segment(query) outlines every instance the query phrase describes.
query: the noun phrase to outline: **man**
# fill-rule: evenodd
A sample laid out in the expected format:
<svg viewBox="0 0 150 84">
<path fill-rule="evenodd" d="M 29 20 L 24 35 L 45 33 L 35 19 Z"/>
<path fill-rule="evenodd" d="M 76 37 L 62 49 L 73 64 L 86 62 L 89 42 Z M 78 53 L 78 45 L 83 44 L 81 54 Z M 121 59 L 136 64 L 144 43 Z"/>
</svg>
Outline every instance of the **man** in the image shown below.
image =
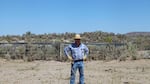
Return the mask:
<svg viewBox="0 0 150 84">
<path fill-rule="evenodd" d="M 75 41 L 75 42 L 66 47 L 65 47 L 64 51 L 66 56 L 67 56 L 70 61 L 72 61 L 71 72 L 70 84 L 75 84 L 75 77 L 77 69 L 79 70 L 80 78 L 79 76 L 80 80 L 79 78 L 79 84 L 84 84 L 84 62 L 82 61 L 86 60 L 87 56 L 89 52 L 89 50 L 86 45 L 85 46 L 82 42 L 81 44 L 81 38 L 79 34 L 76 34 L 74 39 Z M 71 52 L 71 56 L 70 57 L 69 52 Z"/>
</svg>

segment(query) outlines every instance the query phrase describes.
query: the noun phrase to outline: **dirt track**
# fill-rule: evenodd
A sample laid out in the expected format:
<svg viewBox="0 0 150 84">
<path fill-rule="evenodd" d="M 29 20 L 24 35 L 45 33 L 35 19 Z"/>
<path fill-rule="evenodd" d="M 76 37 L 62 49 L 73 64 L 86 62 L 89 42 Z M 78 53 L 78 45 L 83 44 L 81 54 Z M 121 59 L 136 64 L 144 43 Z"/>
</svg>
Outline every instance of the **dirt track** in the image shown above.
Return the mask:
<svg viewBox="0 0 150 84">
<path fill-rule="evenodd" d="M 7 61 L 3 59 L 0 59 L 0 84 L 69 84 L 70 70 L 70 63 L 66 62 L 46 61 L 40 61 L 28 62 L 24 62 L 20 60 L 11 61 Z M 89 61 L 85 63 L 85 80 L 86 84 L 150 84 L 150 60 L 139 60 L 135 61 L 127 61 L 123 62 L 113 61 L 108 62 L 100 61 Z M 76 82 L 78 82 L 78 74 L 77 72 L 77 77 Z"/>
</svg>

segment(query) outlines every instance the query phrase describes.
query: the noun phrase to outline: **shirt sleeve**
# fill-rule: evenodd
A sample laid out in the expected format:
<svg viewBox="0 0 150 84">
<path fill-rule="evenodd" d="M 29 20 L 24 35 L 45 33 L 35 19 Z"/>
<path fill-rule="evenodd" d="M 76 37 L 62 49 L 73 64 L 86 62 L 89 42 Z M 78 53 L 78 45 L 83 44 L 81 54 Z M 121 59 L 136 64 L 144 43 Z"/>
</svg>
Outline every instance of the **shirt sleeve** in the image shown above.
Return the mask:
<svg viewBox="0 0 150 84">
<path fill-rule="evenodd" d="M 88 56 L 89 52 L 89 50 L 87 46 L 85 45 L 84 44 L 85 55 Z"/>
<path fill-rule="evenodd" d="M 64 48 L 64 52 L 66 56 L 69 56 L 69 53 L 68 53 L 70 50 L 70 45 Z"/>
</svg>

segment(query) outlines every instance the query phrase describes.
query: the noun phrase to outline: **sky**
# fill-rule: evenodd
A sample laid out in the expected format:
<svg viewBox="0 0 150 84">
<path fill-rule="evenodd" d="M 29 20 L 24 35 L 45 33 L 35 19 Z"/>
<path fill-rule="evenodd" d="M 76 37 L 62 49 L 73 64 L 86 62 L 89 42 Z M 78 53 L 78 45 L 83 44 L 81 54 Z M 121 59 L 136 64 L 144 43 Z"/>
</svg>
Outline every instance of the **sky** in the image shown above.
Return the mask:
<svg viewBox="0 0 150 84">
<path fill-rule="evenodd" d="M 54 33 L 61 33 L 70 32 L 75 33 L 92 32 L 97 31 L 110 32 L 124 34 L 130 32 L 150 32 L 150 0 L 0 0 L 0 35 L 21 35 L 29 31 L 35 34 Z"/>
</svg>

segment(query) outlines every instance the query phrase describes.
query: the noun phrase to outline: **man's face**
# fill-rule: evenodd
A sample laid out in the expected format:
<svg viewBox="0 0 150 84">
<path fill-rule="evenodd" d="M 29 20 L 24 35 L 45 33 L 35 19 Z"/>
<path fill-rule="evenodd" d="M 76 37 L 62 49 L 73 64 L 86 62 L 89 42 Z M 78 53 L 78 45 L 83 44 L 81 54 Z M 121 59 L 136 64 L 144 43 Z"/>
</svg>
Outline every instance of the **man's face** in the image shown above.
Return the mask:
<svg viewBox="0 0 150 84">
<path fill-rule="evenodd" d="M 75 43 L 78 45 L 80 45 L 80 39 L 75 39 Z"/>
</svg>

